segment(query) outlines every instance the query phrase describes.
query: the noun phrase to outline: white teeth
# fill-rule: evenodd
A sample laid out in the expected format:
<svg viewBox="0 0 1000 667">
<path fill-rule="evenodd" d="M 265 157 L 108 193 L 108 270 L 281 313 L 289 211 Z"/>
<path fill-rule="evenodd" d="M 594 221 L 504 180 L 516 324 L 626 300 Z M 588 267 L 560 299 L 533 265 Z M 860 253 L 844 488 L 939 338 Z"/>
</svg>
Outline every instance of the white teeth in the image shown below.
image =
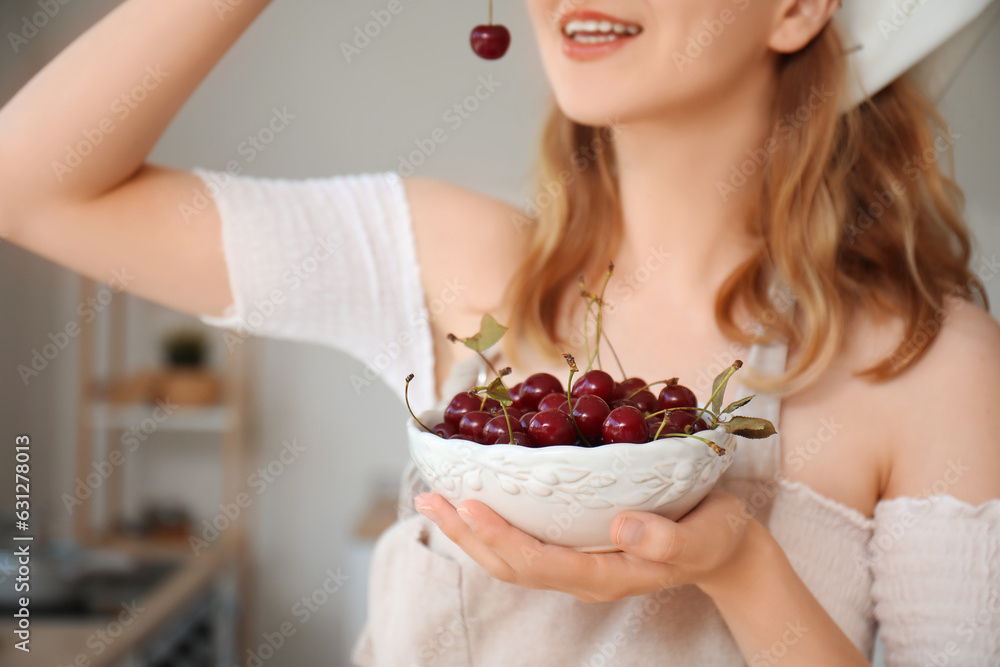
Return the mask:
<svg viewBox="0 0 1000 667">
<path fill-rule="evenodd" d="M 637 34 L 642 30 L 638 26 L 609 21 L 583 20 L 572 20 L 566 24 L 563 30 L 566 35 L 584 43 L 604 42 L 615 38 L 619 35 L 627 35 L 632 36 Z M 589 33 L 584 35 L 578 33 Z"/>
</svg>

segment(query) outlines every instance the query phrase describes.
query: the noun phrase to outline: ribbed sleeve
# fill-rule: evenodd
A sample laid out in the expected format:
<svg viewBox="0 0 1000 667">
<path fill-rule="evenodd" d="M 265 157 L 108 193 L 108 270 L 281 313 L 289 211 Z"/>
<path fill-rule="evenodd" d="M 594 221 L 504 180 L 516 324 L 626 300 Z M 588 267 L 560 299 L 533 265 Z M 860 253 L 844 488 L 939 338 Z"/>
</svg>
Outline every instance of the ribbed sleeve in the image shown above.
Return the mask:
<svg viewBox="0 0 1000 667">
<path fill-rule="evenodd" d="M 229 342 L 252 335 L 315 343 L 344 351 L 365 363 L 366 370 L 348 379 L 359 393 L 381 378 L 402 398 L 404 376 L 415 373 L 409 396 L 417 411 L 432 407 L 434 394 L 434 352 L 408 204 L 401 179 L 394 171 L 298 180 L 247 177 L 195 168 L 212 195 L 222 220 L 223 247 L 234 300 L 225 318 L 201 317 L 205 323 L 230 329 Z"/>
<path fill-rule="evenodd" d="M 1000 499 L 975 507 L 947 495 L 925 499 L 901 498 L 880 502 L 875 511 L 875 530 L 868 548 L 873 575 L 872 595 L 885 649 L 885 662 L 890 667 L 921 665 L 960 665 L 964 667 L 995 667 L 1000 664 Z"/>
</svg>

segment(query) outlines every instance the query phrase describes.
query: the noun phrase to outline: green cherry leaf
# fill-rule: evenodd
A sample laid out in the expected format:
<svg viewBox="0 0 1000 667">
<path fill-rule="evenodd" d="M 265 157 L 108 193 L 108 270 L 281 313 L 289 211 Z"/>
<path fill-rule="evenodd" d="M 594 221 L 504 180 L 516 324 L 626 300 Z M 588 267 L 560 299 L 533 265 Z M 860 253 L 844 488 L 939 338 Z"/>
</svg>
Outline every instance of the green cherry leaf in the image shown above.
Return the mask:
<svg viewBox="0 0 1000 667">
<path fill-rule="evenodd" d="M 735 372 L 742 367 L 742 361 L 737 360 L 733 365 L 726 369 L 718 376 L 714 379 L 711 400 L 711 408 L 714 413 L 719 414 L 721 410 L 724 396 L 728 382 Z"/>
<path fill-rule="evenodd" d="M 761 418 L 740 416 L 734 416 L 728 422 L 724 422 L 723 425 L 727 432 L 743 437 L 751 439 L 763 439 L 775 434 L 776 430 L 774 426 L 769 420 Z"/>
<path fill-rule="evenodd" d="M 483 352 L 491 347 L 501 339 L 507 330 L 507 328 L 501 325 L 489 314 L 485 314 L 482 319 L 479 332 L 473 336 L 462 340 L 465 345 L 476 352 Z"/>
<path fill-rule="evenodd" d="M 502 382 L 501 378 L 497 377 L 491 383 L 488 387 L 486 392 L 487 396 L 496 400 L 499 402 L 505 407 L 511 406 L 513 402 L 508 390 Z"/>
<path fill-rule="evenodd" d="M 756 395 L 751 395 L 733 402 L 724 409 L 723 409 L 721 414 L 729 414 L 749 403 Z"/>
</svg>

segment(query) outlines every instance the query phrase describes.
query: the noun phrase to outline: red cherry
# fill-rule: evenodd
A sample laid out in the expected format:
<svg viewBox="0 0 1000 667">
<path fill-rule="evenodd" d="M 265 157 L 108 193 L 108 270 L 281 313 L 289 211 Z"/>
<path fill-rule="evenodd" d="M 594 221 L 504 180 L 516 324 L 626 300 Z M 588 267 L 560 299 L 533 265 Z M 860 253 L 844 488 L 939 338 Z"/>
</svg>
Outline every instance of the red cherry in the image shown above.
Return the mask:
<svg viewBox="0 0 1000 667">
<path fill-rule="evenodd" d="M 603 438 L 606 443 L 622 442 L 627 443 L 644 443 L 649 441 L 649 435 L 646 420 L 641 411 L 637 408 L 629 406 L 624 406 L 613 409 L 603 423 L 602 430 Z"/>
<path fill-rule="evenodd" d="M 432 431 L 440 437 L 446 439 L 457 433 L 456 427 L 450 423 L 446 422 L 441 422 L 433 427 Z"/>
<path fill-rule="evenodd" d="M 477 397 L 464 392 L 455 395 L 444 411 L 444 421 L 457 428 L 462 417 L 470 411 L 479 410 L 481 399 Z"/>
<path fill-rule="evenodd" d="M 495 399 L 487 397 L 478 397 L 482 407 L 478 407 L 477 409 L 487 412 L 497 412 L 501 410 L 500 402 Z"/>
<path fill-rule="evenodd" d="M 657 410 L 663 410 L 671 408 L 688 407 L 698 407 L 697 400 L 693 392 L 686 387 L 678 384 L 665 386 L 660 392 L 657 403 Z"/>
<path fill-rule="evenodd" d="M 554 409 L 560 410 L 568 414 L 569 414 L 568 400 L 564 394 L 559 394 L 553 393 L 543 398 L 539 403 L 538 407 L 539 411 Z"/>
<path fill-rule="evenodd" d="M 657 411 L 657 398 L 650 390 L 641 390 L 636 393 L 628 400 L 645 413 L 648 413 Z"/>
<path fill-rule="evenodd" d="M 519 421 L 526 432 L 530 422 L 531 418 L 538 412 L 536 410 L 531 412 L 527 412 L 522 415 L 519 420 Z"/>
<path fill-rule="evenodd" d="M 527 433 L 516 431 L 513 434 L 514 444 L 533 448 L 537 446 Z"/>
<path fill-rule="evenodd" d="M 522 383 L 518 383 L 509 390 L 509 394 L 512 400 L 512 407 L 520 409 L 524 409 L 520 401 L 520 392 L 522 387 Z"/>
<path fill-rule="evenodd" d="M 704 419 L 696 419 L 696 411 L 679 410 L 666 413 L 665 423 L 662 433 L 686 433 L 687 426 L 692 426 L 691 432 L 697 432 L 703 430 L 707 430 L 708 426 Z"/>
<path fill-rule="evenodd" d="M 546 396 L 552 393 L 564 394 L 561 382 L 555 377 L 550 374 L 544 373 L 538 373 L 529 377 L 523 382 L 519 395 L 520 401 L 524 410 L 529 411 L 537 410 L 540 401 Z"/>
<path fill-rule="evenodd" d="M 515 408 L 509 405 L 506 409 L 506 413 L 510 416 L 512 420 L 519 420 L 523 414 L 522 410 Z M 504 416 L 504 409 L 498 408 L 494 410 L 490 410 L 491 414 L 498 416 Z"/>
<path fill-rule="evenodd" d="M 663 421 L 662 416 L 648 417 L 647 420 L 648 436 L 650 441 L 657 439 L 656 435 L 659 431 L 659 439 L 664 438 L 667 432 L 665 428 L 664 431 L 660 432 L 660 428 Z"/>
<path fill-rule="evenodd" d="M 616 384 L 615 391 L 613 397 L 614 400 L 625 398 L 638 391 L 646 387 L 646 383 L 643 379 L 637 378 L 629 378 L 619 383 Z"/>
<path fill-rule="evenodd" d="M 485 444 L 509 443 L 510 439 L 510 432 L 507 425 L 506 417 L 500 415 L 487 422 L 483 429 L 483 440 Z M 512 417 L 510 419 L 510 429 L 516 432 L 524 429 L 517 420 Z"/>
<path fill-rule="evenodd" d="M 576 429 L 569 415 L 559 410 L 545 410 L 539 412 L 532 418 L 528 429 L 528 433 L 533 441 L 540 447 L 560 445 L 572 445 L 576 441 L 577 435 Z"/>
<path fill-rule="evenodd" d="M 479 411 L 470 411 L 461 418 L 458 429 L 459 433 L 468 439 L 473 440 L 480 443 L 484 443 L 483 430 L 485 425 L 495 417 L 487 412 Z"/>
<path fill-rule="evenodd" d="M 573 416 L 582 435 L 593 445 L 602 438 L 602 427 L 611 410 L 605 401 L 596 395 L 584 395 L 573 401 Z"/>
<path fill-rule="evenodd" d="M 598 396 L 608 403 L 612 402 L 616 384 L 614 380 L 607 372 L 599 370 L 591 370 L 580 377 L 574 384 L 572 390 L 572 394 L 573 398 L 585 395 L 593 395 Z"/>
<path fill-rule="evenodd" d="M 509 30 L 502 25 L 497 24 L 479 25 L 472 30 L 470 41 L 472 49 L 479 57 L 489 60 L 499 59 L 507 52 L 511 38 Z"/>
</svg>

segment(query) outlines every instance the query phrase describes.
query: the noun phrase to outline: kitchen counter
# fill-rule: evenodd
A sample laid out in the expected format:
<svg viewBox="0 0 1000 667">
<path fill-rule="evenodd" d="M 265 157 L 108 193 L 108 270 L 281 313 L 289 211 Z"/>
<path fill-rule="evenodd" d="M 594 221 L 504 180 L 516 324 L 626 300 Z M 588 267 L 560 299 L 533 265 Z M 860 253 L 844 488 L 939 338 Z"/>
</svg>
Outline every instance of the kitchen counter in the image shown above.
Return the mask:
<svg viewBox="0 0 1000 667">
<path fill-rule="evenodd" d="M 236 529 L 223 534 L 217 542 L 195 557 L 190 550 L 172 552 L 181 565 L 174 573 L 146 596 L 136 601 L 136 607 L 123 604 L 121 630 L 119 635 L 118 615 L 58 619 L 36 618 L 31 623 L 30 654 L 13 647 L 18 640 L 13 632 L 17 625 L 11 618 L 0 618 L 0 665 L 6 667 L 111 667 L 148 642 L 190 602 L 206 590 L 211 583 L 239 554 L 241 537 Z M 138 555 L 154 556 L 151 550 L 134 547 Z M 164 558 L 162 550 L 156 557 Z"/>
</svg>

